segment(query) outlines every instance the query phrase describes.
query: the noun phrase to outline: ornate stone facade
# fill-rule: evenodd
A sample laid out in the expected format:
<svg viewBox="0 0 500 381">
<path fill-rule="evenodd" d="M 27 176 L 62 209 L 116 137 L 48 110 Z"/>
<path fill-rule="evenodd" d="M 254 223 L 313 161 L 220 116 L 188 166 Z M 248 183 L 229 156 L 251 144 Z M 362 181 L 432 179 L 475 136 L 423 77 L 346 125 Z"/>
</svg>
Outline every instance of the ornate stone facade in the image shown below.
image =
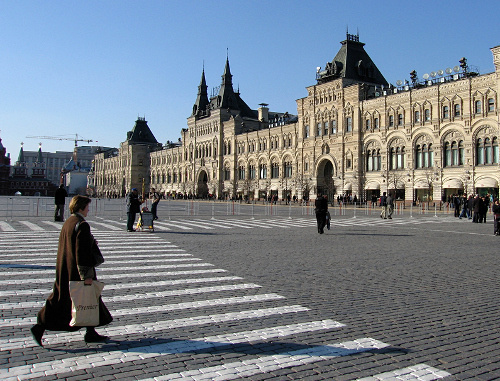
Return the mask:
<svg viewBox="0 0 500 381">
<path fill-rule="evenodd" d="M 432 73 L 420 81 L 414 76 L 412 83 L 388 84 L 366 52 L 358 36 L 348 35 L 334 59 L 317 72 L 316 84 L 307 88 L 307 96 L 297 100 L 297 115 L 270 112 L 266 104 L 261 104 L 257 111 L 250 109 L 232 87 L 232 77 L 227 60 L 219 93 L 209 99 L 203 71 L 195 104 L 179 142 L 162 147 L 152 140 L 142 144 L 127 139 L 112 157 L 96 156 L 95 177 L 97 195 L 122 194 L 131 187 L 140 187 L 144 177 L 146 190 L 151 186 L 162 192 L 188 194 L 204 197 L 209 194 L 217 196 L 259 198 L 275 195 L 279 198 L 296 195 L 301 200 L 322 191 L 332 197 L 342 194 L 350 194 L 366 200 L 392 189 L 398 199 L 409 201 L 440 200 L 453 193 L 491 192 L 498 196 L 499 170 L 499 133 L 498 94 L 500 90 L 500 45 L 492 49 L 496 72 L 480 75 L 464 64 L 442 73 Z"/>
</svg>

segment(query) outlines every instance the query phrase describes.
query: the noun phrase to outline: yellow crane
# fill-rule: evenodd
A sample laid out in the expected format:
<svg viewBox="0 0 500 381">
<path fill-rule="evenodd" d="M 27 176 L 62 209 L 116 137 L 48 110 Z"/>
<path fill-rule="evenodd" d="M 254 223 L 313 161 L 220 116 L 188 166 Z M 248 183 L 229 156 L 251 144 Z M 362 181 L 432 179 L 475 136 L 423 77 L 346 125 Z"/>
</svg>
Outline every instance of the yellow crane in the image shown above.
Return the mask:
<svg viewBox="0 0 500 381">
<path fill-rule="evenodd" d="M 76 147 L 78 146 L 78 142 L 85 142 L 90 143 L 95 141 L 91 139 L 84 139 L 77 134 L 75 134 L 75 138 L 68 138 L 60 136 L 27 136 L 26 138 L 46 139 L 53 140 L 61 140 L 74 141 Z"/>
</svg>

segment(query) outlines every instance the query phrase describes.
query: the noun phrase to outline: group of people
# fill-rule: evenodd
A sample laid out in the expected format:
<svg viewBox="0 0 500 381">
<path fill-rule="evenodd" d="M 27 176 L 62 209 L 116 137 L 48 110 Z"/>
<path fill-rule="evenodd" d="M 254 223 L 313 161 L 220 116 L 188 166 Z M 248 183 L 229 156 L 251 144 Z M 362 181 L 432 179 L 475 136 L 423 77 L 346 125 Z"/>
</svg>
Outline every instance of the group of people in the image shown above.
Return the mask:
<svg viewBox="0 0 500 381">
<path fill-rule="evenodd" d="M 127 196 L 127 232 L 135 232 L 134 225 L 137 213 L 140 213 L 140 206 L 145 200 L 141 197 L 139 197 L 138 189 L 134 187 Z M 157 208 L 160 201 L 160 193 L 156 192 L 155 188 L 151 188 L 151 193 L 150 191 L 149 197 L 152 203 L 151 212 L 154 220 L 158 220 L 157 212 Z"/>
<path fill-rule="evenodd" d="M 464 218 L 471 219 L 473 223 L 486 223 L 486 218 L 489 207 L 490 207 L 491 199 L 489 195 L 481 196 L 477 194 L 475 196 L 471 195 L 468 196 L 464 194 L 462 195 L 453 195 L 449 202 L 453 205 L 454 209 L 454 216 L 460 219 Z"/>
</svg>

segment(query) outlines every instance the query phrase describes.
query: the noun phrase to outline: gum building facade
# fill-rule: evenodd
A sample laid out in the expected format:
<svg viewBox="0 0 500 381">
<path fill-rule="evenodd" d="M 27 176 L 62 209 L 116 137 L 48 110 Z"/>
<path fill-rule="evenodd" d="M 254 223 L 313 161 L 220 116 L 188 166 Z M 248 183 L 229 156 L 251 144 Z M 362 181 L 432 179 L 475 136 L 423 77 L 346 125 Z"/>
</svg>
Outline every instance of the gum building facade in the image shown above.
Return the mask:
<svg viewBox="0 0 500 381">
<path fill-rule="evenodd" d="M 492 48 L 495 72 L 480 75 L 462 59 L 454 67 L 418 78 L 415 72 L 411 72 L 411 81 L 389 84 L 369 56 L 358 36 L 348 34 L 335 57 L 317 70 L 315 84 L 306 88 L 306 96 L 297 100 L 297 114 L 270 111 L 267 104 L 262 103 L 256 110 L 251 109 L 233 88 L 230 66 L 227 59 L 219 90 L 209 97 L 203 70 L 196 99 L 178 142 L 158 143 L 144 119 L 139 118 L 120 148 L 96 155 L 92 179 L 97 196 L 123 196 L 130 188 L 143 186 L 147 192 L 151 186 L 166 194 L 178 194 L 206 197 L 210 195 L 227 198 L 261 199 L 270 197 L 308 199 L 322 193 L 334 198 L 340 195 L 356 195 L 358 199 L 369 200 L 385 191 L 393 193 L 397 199 L 405 202 L 446 200 L 452 194 L 488 193 L 498 196 L 500 176 L 498 94 L 500 90 L 500 46 Z"/>
</svg>

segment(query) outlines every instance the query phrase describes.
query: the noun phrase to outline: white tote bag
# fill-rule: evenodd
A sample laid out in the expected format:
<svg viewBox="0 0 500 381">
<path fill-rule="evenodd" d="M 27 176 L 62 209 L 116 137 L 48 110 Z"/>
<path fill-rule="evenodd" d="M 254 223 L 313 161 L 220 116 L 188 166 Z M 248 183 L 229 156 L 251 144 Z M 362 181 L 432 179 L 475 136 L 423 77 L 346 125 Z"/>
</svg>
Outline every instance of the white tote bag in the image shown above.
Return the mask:
<svg viewBox="0 0 500 381">
<path fill-rule="evenodd" d="M 94 280 L 91 285 L 85 285 L 83 281 L 69 281 L 70 296 L 72 301 L 72 319 L 70 322 L 70 326 L 99 326 L 99 298 L 104 287 L 104 283 Z"/>
</svg>

